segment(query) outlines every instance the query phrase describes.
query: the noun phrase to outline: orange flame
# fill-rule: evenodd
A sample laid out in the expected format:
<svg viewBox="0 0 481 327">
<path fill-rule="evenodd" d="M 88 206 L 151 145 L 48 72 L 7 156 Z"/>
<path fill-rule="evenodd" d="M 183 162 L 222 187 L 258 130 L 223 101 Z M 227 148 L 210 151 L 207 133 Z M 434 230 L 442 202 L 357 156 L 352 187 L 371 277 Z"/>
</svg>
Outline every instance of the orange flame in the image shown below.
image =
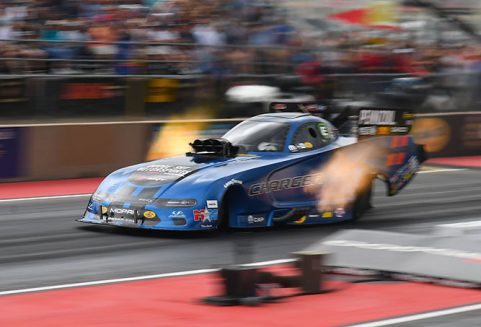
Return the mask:
<svg viewBox="0 0 481 327">
<path fill-rule="evenodd" d="M 194 109 L 182 115 L 176 115 L 169 118 L 169 122 L 161 125 L 161 128 L 154 138 L 147 155 L 147 160 L 153 160 L 182 154 L 191 150 L 189 143 L 193 141 L 201 136 L 199 132 L 207 128 L 208 124 L 207 120 L 212 117 L 210 108 L 194 108 Z"/>
<path fill-rule="evenodd" d="M 356 196 L 369 188 L 376 173 L 380 170 L 379 163 L 383 161 L 386 149 L 381 146 L 379 142 L 362 142 L 337 150 L 329 161 L 320 168 L 312 172 L 317 178 L 316 182 L 306 187 L 304 191 L 316 195 L 317 201 L 317 209 L 322 212 L 331 211 L 339 207 L 343 208 L 353 202 Z"/>
</svg>

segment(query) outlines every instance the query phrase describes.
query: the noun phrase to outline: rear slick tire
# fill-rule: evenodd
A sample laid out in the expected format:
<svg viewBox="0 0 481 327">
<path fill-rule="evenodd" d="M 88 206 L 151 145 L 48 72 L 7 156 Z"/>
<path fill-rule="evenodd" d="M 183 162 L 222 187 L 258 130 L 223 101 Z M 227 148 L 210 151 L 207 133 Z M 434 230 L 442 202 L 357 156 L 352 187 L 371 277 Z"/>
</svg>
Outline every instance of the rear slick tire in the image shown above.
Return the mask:
<svg viewBox="0 0 481 327">
<path fill-rule="evenodd" d="M 365 212 L 372 208 L 371 200 L 372 196 L 373 183 L 371 183 L 369 187 L 358 195 L 353 205 L 353 221 L 357 221 L 358 220 L 363 216 Z"/>
</svg>

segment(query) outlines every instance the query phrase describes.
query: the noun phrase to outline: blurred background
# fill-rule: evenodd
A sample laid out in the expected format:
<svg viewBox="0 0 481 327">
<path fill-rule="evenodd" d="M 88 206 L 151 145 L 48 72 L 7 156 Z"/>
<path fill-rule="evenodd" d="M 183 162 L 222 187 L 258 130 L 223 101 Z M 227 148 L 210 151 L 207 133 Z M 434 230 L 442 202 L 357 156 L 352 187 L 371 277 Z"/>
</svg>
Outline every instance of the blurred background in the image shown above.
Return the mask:
<svg viewBox="0 0 481 327">
<path fill-rule="evenodd" d="M 200 136 L 219 136 L 243 118 L 272 110 L 273 103 L 287 110 L 290 102 L 308 103 L 327 117 L 348 108 L 367 106 L 409 108 L 419 114 L 414 131 L 420 139 L 428 140 L 431 156 L 446 156 L 479 154 L 481 150 L 481 115 L 477 113 L 481 103 L 481 1 L 474 0 L 133 0 L 2 0 L 0 8 L 0 181 L 33 180 L 101 176 L 119 167 L 168 155 L 182 153 L 188 141 Z"/>
</svg>

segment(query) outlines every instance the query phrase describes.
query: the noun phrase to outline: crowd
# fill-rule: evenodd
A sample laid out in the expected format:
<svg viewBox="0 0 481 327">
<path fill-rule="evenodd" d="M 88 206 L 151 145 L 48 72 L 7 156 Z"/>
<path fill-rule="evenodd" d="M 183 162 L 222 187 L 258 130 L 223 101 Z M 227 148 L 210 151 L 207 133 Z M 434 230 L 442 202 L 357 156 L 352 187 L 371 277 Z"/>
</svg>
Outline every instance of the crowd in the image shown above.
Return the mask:
<svg viewBox="0 0 481 327">
<path fill-rule="evenodd" d="M 288 45 L 295 37 L 295 30 L 285 22 L 285 14 L 269 1 L 260 0 L 44 0 L 2 0 L 0 4 L 0 57 L 1 73 L 52 72 L 74 73 L 78 70 L 101 69 L 107 72 L 113 68 L 118 74 L 146 73 L 208 73 L 241 72 L 262 56 L 276 57 L 280 50 L 261 53 L 255 47 L 260 45 L 276 47 Z"/>
<path fill-rule="evenodd" d="M 55 73 L 59 74 L 92 73 L 125 74 L 187 74 L 198 73 L 222 75 L 232 73 L 298 73 L 310 84 L 319 83 L 327 73 L 404 73 L 420 76 L 441 72 L 481 72 L 481 51 L 480 46 L 449 47 L 444 44 L 426 44 L 404 40 L 391 39 L 387 32 L 383 36 L 374 38 L 364 31 L 351 31 L 329 34 L 317 39 L 308 39 L 288 23 L 286 9 L 281 7 L 273 0 L 1 0 L 0 5 L 0 73 L 20 74 L 25 73 Z"/>
</svg>

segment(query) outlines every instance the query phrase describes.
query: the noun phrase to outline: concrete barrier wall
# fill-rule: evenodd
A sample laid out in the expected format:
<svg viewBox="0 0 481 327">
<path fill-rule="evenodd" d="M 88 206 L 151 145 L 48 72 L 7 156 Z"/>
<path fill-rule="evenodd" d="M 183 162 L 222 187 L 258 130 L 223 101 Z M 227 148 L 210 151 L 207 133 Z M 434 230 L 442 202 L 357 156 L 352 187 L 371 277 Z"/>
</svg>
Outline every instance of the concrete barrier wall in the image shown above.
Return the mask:
<svg viewBox="0 0 481 327">
<path fill-rule="evenodd" d="M 235 119 L 198 122 L 192 121 L 188 124 L 179 122 L 174 123 L 165 121 L 149 122 L 73 124 L 27 125 L 12 127 L 0 126 L 0 182 L 72 178 L 104 176 L 119 168 L 155 158 L 152 154 L 165 154 L 164 147 L 175 147 L 181 144 L 186 144 L 196 137 L 214 137 L 222 134 L 240 120 Z M 426 142 L 429 157 L 448 157 L 481 154 L 481 113 L 454 113 L 438 115 L 434 114 L 424 115 L 417 118 L 413 133 L 420 142 Z M 171 128 L 178 134 L 162 134 L 166 129 L 166 123 L 170 125 L 183 126 L 183 129 Z M 161 144 L 161 148 L 152 149 L 151 145 Z M 166 138 L 159 143 L 159 136 Z"/>
<path fill-rule="evenodd" d="M 121 167 L 144 161 L 151 132 L 150 124 L 145 123 L 131 124 L 114 124 L 50 125 L 28 126 L 21 127 L 23 131 L 21 143 L 18 147 L 8 149 L 15 153 L 21 167 L 18 172 L 14 172 L 0 181 L 34 180 L 89 177 L 96 176 L 103 176 Z M 6 166 L 7 162 L 2 165 L 0 157 L 0 167 Z"/>
</svg>

